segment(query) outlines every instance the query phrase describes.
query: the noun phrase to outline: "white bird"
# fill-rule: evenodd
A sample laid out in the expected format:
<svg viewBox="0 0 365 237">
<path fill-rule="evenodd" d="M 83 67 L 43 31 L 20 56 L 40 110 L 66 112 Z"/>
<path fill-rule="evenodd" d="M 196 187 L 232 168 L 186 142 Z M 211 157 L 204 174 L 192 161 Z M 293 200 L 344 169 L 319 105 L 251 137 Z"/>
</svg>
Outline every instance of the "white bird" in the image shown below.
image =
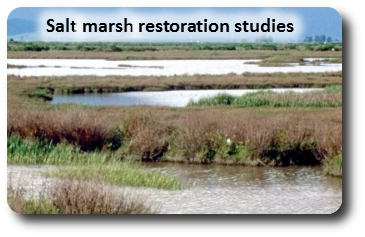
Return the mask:
<svg viewBox="0 0 365 237">
<path fill-rule="evenodd" d="M 232 143 L 231 139 L 228 138 L 226 142 L 228 144 L 226 145 L 231 145 Z"/>
</svg>

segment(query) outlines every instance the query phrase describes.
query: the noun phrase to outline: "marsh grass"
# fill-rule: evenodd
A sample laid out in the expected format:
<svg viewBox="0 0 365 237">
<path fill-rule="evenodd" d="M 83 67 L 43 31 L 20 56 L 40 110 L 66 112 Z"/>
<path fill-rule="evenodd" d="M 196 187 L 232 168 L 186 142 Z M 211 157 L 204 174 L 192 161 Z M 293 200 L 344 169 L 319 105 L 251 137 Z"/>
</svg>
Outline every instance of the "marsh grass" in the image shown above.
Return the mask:
<svg viewBox="0 0 365 237">
<path fill-rule="evenodd" d="M 175 59 L 262 59 L 268 62 L 265 64 L 272 64 L 292 62 L 297 62 L 301 59 L 307 57 L 317 57 L 342 58 L 342 44 L 330 44 L 326 45 L 318 44 L 294 44 L 254 43 L 228 43 L 224 44 L 220 43 L 206 43 L 202 44 L 190 43 L 91 43 L 65 43 L 61 45 L 60 43 L 52 43 L 36 42 L 32 43 L 8 42 L 7 48 L 8 52 L 7 54 L 8 58 L 67 58 L 80 59 L 84 58 L 91 59 L 128 60 L 144 60 Z"/>
<path fill-rule="evenodd" d="M 29 165 L 42 164 L 67 165 L 74 164 L 81 164 L 94 163 L 96 162 L 100 164 L 107 163 L 111 159 L 111 155 L 107 153 L 95 152 L 88 152 L 90 153 L 83 152 L 78 148 L 64 143 L 56 144 L 52 142 L 45 140 L 39 140 L 23 139 L 16 135 L 10 135 L 7 140 L 7 164 L 25 164 Z"/>
<path fill-rule="evenodd" d="M 55 111 L 48 114 L 52 116 L 49 116 L 41 112 L 34 111 L 27 115 L 23 112 L 17 112 L 14 114 L 10 115 L 9 120 L 18 122 L 14 123 L 10 122 L 8 128 L 8 134 L 10 135 L 14 133 L 22 138 L 32 137 L 42 141 L 43 140 L 56 144 L 66 142 L 75 146 L 84 151 L 107 150 L 115 150 L 122 144 L 123 134 L 114 126 L 106 124 L 99 120 L 96 114 L 84 114 L 83 112 L 74 110 L 69 112 Z"/>
<path fill-rule="evenodd" d="M 331 93 L 342 93 L 342 85 L 329 85 L 330 86 L 327 86 L 324 88 L 324 92 Z"/>
<path fill-rule="evenodd" d="M 7 195 L 7 202 L 10 209 L 15 212 L 19 214 L 61 214 L 59 210 L 54 206 L 51 200 L 46 197 L 45 193 L 40 194 L 38 198 L 32 197 L 34 198 L 29 198 L 29 196 L 24 188 L 25 187 L 17 187 L 15 188 L 12 184 L 12 180 L 8 180 Z"/>
<path fill-rule="evenodd" d="M 172 143 L 172 147 L 171 152 L 181 152 L 182 156 L 190 162 L 195 163 L 232 163 L 250 165 L 260 165 L 263 163 L 267 165 L 285 166 L 290 165 L 320 165 L 323 161 L 324 157 L 334 157 L 342 147 L 342 127 L 340 114 L 332 114 L 332 117 L 322 116 L 321 112 L 310 114 L 303 111 L 301 113 L 287 114 L 281 109 L 282 113 L 272 114 L 268 108 L 260 114 L 250 114 L 254 110 L 245 110 L 246 114 L 240 113 L 239 117 L 232 113 L 230 115 L 214 114 L 210 113 L 205 115 L 181 118 L 179 125 L 179 132 Z M 228 138 L 231 141 L 227 143 Z"/>
<path fill-rule="evenodd" d="M 73 178 L 79 180 L 93 180 L 110 184 L 126 186 L 148 187 L 173 190 L 183 188 L 183 185 L 176 179 L 167 175 L 161 174 L 156 171 L 149 171 L 145 169 L 139 164 L 134 162 L 130 159 L 125 159 L 125 161 L 121 161 L 121 158 L 116 154 L 104 152 L 84 152 L 70 145 L 62 144 L 54 144 L 44 141 L 35 141 L 20 139 L 18 135 L 8 136 L 8 144 L 7 155 L 8 164 L 35 164 L 42 165 L 46 164 L 61 165 L 58 171 L 46 172 L 45 176 L 57 177 L 65 179 Z"/>
<path fill-rule="evenodd" d="M 26 91 L 25 90 L 25 94 L 31 98 L 35 98 L 40 99 L 47 101 L 51 101 L 53 97 L 53 91 L 48 88 L 35 88 L 37 89 Z"/>
<path fill-rule="evenodd" d="M 49 51 L 47 50 L 56 51 L 64 51 L 68 50 L 83 51 L 108 52 L 118 52 L 135 51 L 139 52 L 154 51 L 169 51 L 173 50 L 192 51 L 205 51 L 224 50 L 222 51 L 231 50 L 237 50 L 276 51 L 330 51 L 334 48 L 338 51 L 342 51 L 342 43 L 329 43 L 325 45 L 320 43 L 310 43 L 312 44 L 304 43 L 272 43 L 267 42 L 247 43 L 208 43 L 210 42 L 202 43 L 185 43 L 177 42 L 173 43 L 171 42 L 167 43 L 159 42 L 108 42 L 76 42 L 72 43 L 68 42 L 67 43 L 57 42 L 23 42 L 9 41 L 7 44 L 7 51 Z"/>
<path fill-rule="evenodd" d="M 52 199 L 53 205 L 57 207 L 63 214 L 154 214 L 158 213 L 146 204 L 146 199 L 135 195 L 133 196 L 126 193 L 114 194 L 112 189 L 92 182 L 90 183 L 65 181 L 57 184 L 52 191 Z"/>
<path fill-rule="evenodd" d="M 8 193 L 7 198 L 9 207 L 15 212 L 21 214 L 156 214 L 157 211 L 148 206 L 146 202 L 146 199 L 135 195 L 131 195 L 126 192 L 116 193 L 110 188 L 94 182 L 83 182 L 83 183 L 73 180 L 69 180 L 65 181 L 58 181 L 53 183 L 51 188 L 50 193 L 44 191 L 40 194 L 40 198 L 26 198 L 26 193 L 24 189 L 20 188 L 15 189 L 10 185 L 8 188 Z"/>
<path fill-rule="evenodd" d="M 268 91 L 250 93 L 240 96 L 234 96 L 227 94 L 220 94 L 216 96 L 201 99 L 196 102 L 192 101 L 189 102 L 188 106 L 208 106 L 229 105 L 233 105 L 243 107 L 258 107 L 262 106 L 279 107 L 342 107 L 342 87 L 338 86 L 327 87 L 323 92 L 312 92 L 298 93 L 290 92 L 276 93 Z"/>
<path fill-rule="evenodd" d="M 325 157 L 332 157 L 338 154 L 342 147 L 342 108 L 291 108 L 265 107 L 245 108 L 222 106 L 215 106 L 208 110 L 206 106 L 194 106 L 182 110 L 166 108 L 103 108 L 97 109 L 99 115 L 95 121 L 95 109 L 76 111 L 62 111 L 22 112 L 20 116 L 18 111 L 8 111 L 8 136 L 20 134 L 23 139 L 28 138 L 40 140 L 45 137 L 37 134 L 58 134 L 58 130 L 53 127 L 61 123 L 63 127 L 64 140 L 57 143 L 51 140 L 52 144 L 66 143 L 77 147 L 72 138 L 74 132 L 71 128 L 80 126 L 76 123 L 85 124 L 93 135 L 93 124 L 100 124 L 102 130 L 108 131 L 111 126 L 116 127 L 124 134 L 121 147 L 113 152 L 106 150 L 82 152 L 80 154 L 92 154 L 83 159 L 84 155 L 79 155 L 81 161 L 93 158 L 103 160 L 108 160 L 108 154 L 118 154 L 119 159 L 132 155 L 136 161 L 152 161 L 167 160 L 197 163 L 220 163 L 257 164 L 260 160 L 268 164 L 281 165 L 298 164 L 311 164 L 305 160 L 308 156 L 315 164 L 321 163 Z M 225 142 L 229 138 L 237 148 L 224 152 L 227 148 Z M 40 133 L 31 133 L 33 127 L 39 127 Z M 288 160 L 290 156 L 297 157 L 292 161 Z M 108 144 L 107 138 L 102 144 Z M 81 113 L 83 121 L 79 120 Z M 15 155 L 8 158 L 15 159 Z M 245 152 L 240 155 L 240 150 Z M 71 138 L 70 142 L 66 138 Z"/>
<path fill-rule="evenodd" d="M 155 171 L 148 171 L 135 164 L 131 164 L 118 162 L 113 164 L 110 163 L 105 165 L 77 165 L 70 167 L 61 167 L 56 171 L 50 171 L 44 174 L 48 177 L 55 177 L 63 179 L 72 179 L 86 181 L 95 181 L 113 185 L 138 187 L 153 188 L 171 190 L 178 190 L 183 188 L 183 185 L 176 179 L 167 175 L 161 174 Z"/>
<path fill-rule="evenodd" d="M 323 170 L 325 174 L 335 176 L 341 176 L 342 178 L 342 151 L 341 153 L 333 157 L 327 157 L 324 162 L 323 166 Z"/>
<path fill-rule="evenodd" d="M 95 76 L 78 76 L 56 77 L 20 77 L 8 75 L 8 90 L 14 94 L 25 95 L 23 99 L 36 98 L 47 98 L 55 94 L 103 93 L 138 91 L 155 91 L 178 90 L 217 89 L 259 89 L 282 88 L 321 88 L 332 85 L 342 85 L 342 72 L 334 72 L 331 73 L 253 73 L 218 75 L 195 75 L 189 76 L 185 75 L 179 76 L 139 76 L 135 77 L 127 76 L 120 77 L 116 76 L 97 77 Z"/>
</svg>

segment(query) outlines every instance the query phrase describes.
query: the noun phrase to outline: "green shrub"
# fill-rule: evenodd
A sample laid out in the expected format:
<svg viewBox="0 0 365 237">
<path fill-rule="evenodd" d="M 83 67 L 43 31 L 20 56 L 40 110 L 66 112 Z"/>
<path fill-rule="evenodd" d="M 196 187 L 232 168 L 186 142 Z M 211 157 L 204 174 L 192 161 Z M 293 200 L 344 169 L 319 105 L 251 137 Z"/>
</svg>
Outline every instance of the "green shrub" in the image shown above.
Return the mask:
<svg viewBox="0 0 365 237">
<path fill-rule="evenodd" d="M 115 127 L 111 129 L 109 133 L 109 138 L 107 142 L 109 144 L 107 145 L 110 150 L 114 151 L 121 147 L 123 139 L 124 139 L 124 135 L 122 131 L 119 127 Z"/>
</svg>

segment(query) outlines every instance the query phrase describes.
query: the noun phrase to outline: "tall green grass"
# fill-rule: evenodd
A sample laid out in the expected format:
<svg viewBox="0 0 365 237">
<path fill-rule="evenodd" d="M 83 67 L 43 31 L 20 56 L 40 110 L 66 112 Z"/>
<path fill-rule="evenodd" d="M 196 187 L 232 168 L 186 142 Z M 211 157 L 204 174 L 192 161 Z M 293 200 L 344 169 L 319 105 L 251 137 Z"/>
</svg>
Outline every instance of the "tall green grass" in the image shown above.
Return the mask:
<svg viewBox="0 0 365 237">
<path fill-rule="evenodd" d="M 324 92 L 331 93 L 342 93 L 342 85 L 331 85 L 329 86 L 328 86 L 324 88 Z"/>
<path fill-rule="evenodd" d="M 97 163 L 101 164 L 107 162 L 110 158 L 110 154 L 106 153 L 96 152 L 88 152 L 90 153 L 83 152 L 78 148 L 73 146 L 61 143 L 59 144 L 55 144 L 49 141 L 43 140 L 34 140 L 22 139 L 16 135 L 10 135 L 7 140 L 7 160 L 8 164 L 26 164 L 30 165 L 41 164 L 67 165 L 74 164 L 80 164 Z"/>
<path fill-rule="evenodd" d="M 96 181 L 116 185 L 127 186 L 142 187 L 175 190 L 182 189 L 183 185 L 173 177 L 155 172 L 146 170 L 135 164 L 130 164 L 126 162 L 116 162 L 105 165 L 77 165 L 70 167 L 62 167 L 56 171 L 52 171 L 45 173 L 46 176 L 64 179 L 73 179 L 85 181 Z"/>
<path fill-rule="evenodd" d="M 323 166 L 323 170 L 325 174 L 335 176 L 342 176 L 342 151 L 341 153 L 334 157 L 329 157 L 325 159 Z"/>
<path fill-rule="evenodd" d="M 240 96 L 234 96 L 224 93 L 213 97 L 203 98 L 196 102 L 190 101 L 188 105 L 191 106 L 207 106 L 230 105 L 234 105 L 242 107 L 258 107 L 262 106 L 277 107 L 342 107 L 342 86 L 332 86 L 327 88 L 322 92 L 318 92 L 296 93 L 292 92 L 276 93 L 268 91 L 262 91 L 258 92 L 250 93 Z"/>
<path fill-rule="evenodd" d="M 60 144 L 56 145 L 46 141 L 21 140 L 18 136 L 13 135 L 8 137 L 7 146 L 8 164 L 47 164 L 62 165 L 58 171 L 46 173 L 45 175 L 62 178 L 73 178 L 79 180 L 93 180 L 116 185 L 147 187 L 173 190 L 183 188 L 183 186 L 179 181 L 172 177 L 158 173 L 157 171 L 149 171 L 145 169 L 137 163 L 122 161 L 116 154 L 109 152 L 84 152 L 77 148 L 70 145 Z"/>
</svg>

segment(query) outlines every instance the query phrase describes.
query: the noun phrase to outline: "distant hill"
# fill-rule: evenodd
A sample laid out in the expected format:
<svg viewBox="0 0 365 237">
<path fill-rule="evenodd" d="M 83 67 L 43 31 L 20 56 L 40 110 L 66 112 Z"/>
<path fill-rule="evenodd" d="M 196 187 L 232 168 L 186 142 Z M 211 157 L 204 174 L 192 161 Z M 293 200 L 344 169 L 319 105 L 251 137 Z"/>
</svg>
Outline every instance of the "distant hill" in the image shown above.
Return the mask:
<svg viewBox="0 0 365 237">
<path fill-rule="evenodd" d="M 7 36 L 10 37 L 22 34 L 32 33 L 36 31 L 37 31 L 37 26 L 36 22 L 30 20 L 26 20 L 17 18 L 12 18 L 14 19 L 8 19 L 7 24 Z"/>
</svg>

